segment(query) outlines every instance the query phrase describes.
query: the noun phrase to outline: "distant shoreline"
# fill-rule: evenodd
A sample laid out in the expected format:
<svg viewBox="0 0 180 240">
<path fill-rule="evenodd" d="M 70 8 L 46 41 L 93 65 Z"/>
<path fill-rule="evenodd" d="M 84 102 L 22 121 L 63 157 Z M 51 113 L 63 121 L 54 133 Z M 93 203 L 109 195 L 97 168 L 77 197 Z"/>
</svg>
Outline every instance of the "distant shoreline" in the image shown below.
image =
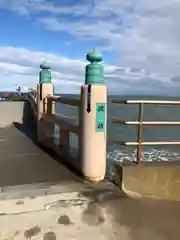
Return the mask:
<svg viewBox="0 0 180 240">
<path fill-rule="evenodd" d="M 119 94 L 121 95 L 114 94 L 110 94 L 112 93 L 108 94 L 108 97 L 116 99 L 118 98 L 119 99 L 142 99 L 155 100 L 159 99 L 163 100 L 172 99 L 180 99 L 180 94 L 179 96 L 175 96 L 169 95 L 170 96 L 165 95 L 167 96 L 161 95 L 151 95 L 145 94 L 147 95 L 133 94 Z M 80 95 L 80 94 L 63 93 L 59 93 L 55 92 L 55 95 L 68 96 L 76 97 Z M 0 91 L 0 97 L 2 97 L 4 93 L 6 93 L 11 94 L 9 93 L 13 93 L 16 91 Z M 26 92 L 22 92 L 22 94 L 29 94 Z"/>
</svg>

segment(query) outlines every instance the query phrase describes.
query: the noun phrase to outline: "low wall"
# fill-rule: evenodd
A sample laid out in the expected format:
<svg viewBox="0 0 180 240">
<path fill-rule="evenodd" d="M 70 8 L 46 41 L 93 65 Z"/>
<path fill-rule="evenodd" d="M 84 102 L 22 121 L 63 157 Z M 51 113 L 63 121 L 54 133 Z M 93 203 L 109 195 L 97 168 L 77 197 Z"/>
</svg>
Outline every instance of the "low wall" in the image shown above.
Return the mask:
<svg viewBox="0 0 180 240">
<path fill-rule="evenodd" d="M 35 121 L 37 120 L 37 106 L 36 101 L 33 97 L 29 95 L 28 97 L 28 101 L 30 104 L 33 116 Z"/>
<path fill-rule="evenodd" d="M 25 123 L 32 119 L 32 111 L 30 105 L 28 101 L 0 101 L 0 127 L 5 127 L 14 123 L 15 122 L 21 123 Z"/>
<path fill-rule="evenodd" d="M 120 188 L 126 192 L 137 193 L 143 196 L 149 196 L 166 199 L 173 200 L 180 200 L 180 162 L 169 162 L 171 163 L 166 162 L 154 163 L 150 163 L 144 163 L 138 164 L 128 163 L 120 165 L 121 164 L 115 164 L 117 176 L 116 182 Z"/>
</svg>

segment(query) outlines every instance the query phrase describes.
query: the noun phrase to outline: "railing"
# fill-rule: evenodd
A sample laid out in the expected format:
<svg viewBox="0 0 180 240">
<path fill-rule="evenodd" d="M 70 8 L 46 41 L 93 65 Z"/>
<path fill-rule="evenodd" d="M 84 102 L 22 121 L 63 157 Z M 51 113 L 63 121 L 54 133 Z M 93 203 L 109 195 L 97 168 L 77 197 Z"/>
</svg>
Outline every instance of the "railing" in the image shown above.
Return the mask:
<svg viewBox="0 0 180 240">
<path fill-rule="evenodd" d="M 114 142 L 121 145 L 130 146 L 137 146 L 137 159 L 136 163 L 140 163 L 142 159 L 142 146 L 147 145 L 145 146 L 160 145 L 180 145 L 180 141 L 153 141 L 143 142 L 142 139 L 142 135 L 143 125 L 151 125 L 149 126 L 159 125 L 163 126 L 168 125 L 180 125 L 180 121 L 143 121 L 144 105 L 147 104 L 167 105 L 180 105 L 180 101 L 175 101 L 147 100 L 113 100 L 112 103 L 117 104 L 138 104 L 139 106 L 139 117 L 137 121 L 130 121 L 114 119 L 113 118 L 112 123 L 118 124 L 131 125 L 137 126 L 137 141 L 117 141 Z"/>
<path fill-rule="evenodd" d="M 28 93 L 28 95 L 33 97 L 34 98 L 38 97 L 37 96 L 37 94 L 36 89 L 29 88 Z"/>
<path fill-rule="evenodd" d="M 89 62 L 85 69 L 85 80 L 80 89 L 80 100 L 66 98 L 54 95 L 54 87 L 52 83 L 50 67 L 44 63 L 40 65 L 39 80 L 37 86 L 37 90 L 30 89 L 29 100 L 36 116 L 37 130 L 37 140 L 40 145 L 46 146 L 66 158 L 66 160 L 71 162 L 81 172 L 85 179 L 93 181 L 100 181 L 104 179 L 106 172 L 106 145 L 107 105 L 107 88 L 104 84 L 103 67 L 101 64 L 102 59 L 102 55 L 98 52 L 94 50 L 94 51 L 87 54 L 86 58 Z M 54 103 L 60 103 L 78 107 L 79 111 L 79 124 L 76 124 L 74 120 L 62 115 L 55 114 L 54 107 Z M 75 154 L 74 153 L 71 160 L 71 151 L 65 151 L 69 149 L 69 136 L 71 132 L 78 136 L 78 159 Z M 59 145 L 54 139 L 55 125 L 60 126 Z"/>
<path fill-rule="evenodd" d="M 29 88 L 28 93 L 28 100 L 30 104 L 33 111 L 34 118 L 36 118 L 37 112 L 37 103 L 36 105 L 37 101 L 37 91 L 35 89 Z"/>
<path fill-rule="evenodd" d="M 47 103 L 45 100 L 45 104 L 47 104 L 47 107 L 45 107 L 47 110 L 45 114 L 43 116 L 43 120 L 56 124 L 59 128 L 60 126 L 60 145 L 68 146 L 69 144 L 69 134 L 70 132 L 76 134 L 78 137 L 79 135 L 79 125 L 77 125 L 70 119 L 63 115 L 58 115 L 54 113 L 54 103 L 58 103 L 65 104 L 72 106 L 80 107 L 80 105 L 81 101 L 76 99 L 63 98 L 63 97 L 52 95 L 48 95 L 47 98 Z"/>
</svg>

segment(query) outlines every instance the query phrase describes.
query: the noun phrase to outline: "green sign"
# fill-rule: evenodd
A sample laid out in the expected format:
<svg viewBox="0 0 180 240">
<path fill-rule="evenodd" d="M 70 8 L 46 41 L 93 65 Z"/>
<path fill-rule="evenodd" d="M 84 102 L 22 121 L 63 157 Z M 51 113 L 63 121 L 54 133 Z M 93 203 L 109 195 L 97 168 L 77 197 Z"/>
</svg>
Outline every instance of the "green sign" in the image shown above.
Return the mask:
<svg viewBox="0 0 180 240">
<path fill-rule="evenodd" d="M 105 130 L 105 104 L 103 103 L 96 103 L 96 132 L 104 132 Z"/>
</svg>

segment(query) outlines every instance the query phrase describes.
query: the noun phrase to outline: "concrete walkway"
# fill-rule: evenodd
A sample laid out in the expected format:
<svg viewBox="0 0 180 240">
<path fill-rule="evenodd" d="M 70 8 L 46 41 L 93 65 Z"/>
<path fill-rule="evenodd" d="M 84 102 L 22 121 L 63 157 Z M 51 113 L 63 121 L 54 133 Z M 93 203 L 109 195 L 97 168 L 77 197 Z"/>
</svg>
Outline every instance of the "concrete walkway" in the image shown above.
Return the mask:
<svg viewBox="0 0 180 240">
<path fill-rule="evenodd" d="M 105 181 L 100 184 L 94 184 L 86 183 L 64 166 L 56 161 L 52 156 L 45 152 L 36 145 L 33 127 L 28 134 L 22 125 L 16 123 L 15 125 L 0 129 L 0 134 L 1 138 L 0 147 L 1 156 L 0 161 L 0 183 L 1 187 L 0 198 L 0 239 L 42 239 L 47 240 L 64 239 L 91 240 L 93 236 L 100 240 L 111 240 L 115 239 L 130 240 L 178 240 L 180 235 L 180 202 L 171 202 L 159 200 L 136 198 L 131 198 L 123 193 L 112 184 Z"/>
<path fill-rule="evenodd" d="M 7 186 L 27 184 L 43 182 L 71 181 L 78 181 L 76 175 L 71 172 L 61 164 L 57 162 L 58 159 L 49 155 L 48 153 L 39 148 L 35 142 L 35 130 L 29 126 L 28 132 L 26 127 L 19 123 L 13 123 L 16 125 L 10 125 L 4 128 L 0 128 L 0 186 Z"/>
<path fill-rule="evenodd" d="M 159 200 L 137 199 L 133 199 L 125 197 L 121 194 L 115 194 L 115 190 L 94 191 L 90 191 L 68 192 L 32 198 L 26 198 L 0 201 L 0 229 L 1 239 L 26 239 L 53 240 L 57 239 L 80 240 L 96 238 L 102 240 L 164 240 L 178 240 L 180 235 L 180 203 L 176 202 L 167 202 Z"/>
<path fill-rule="evenodd" d="M 121 191 L 114 185 L 106 180 L 98 184 L 92 184 L 85 182 L 69 169 L 56 157 L 49 154 L 39 147 L 36 142 L 36 129 L 32 122 L 28 122 L 31 116 L 27 116 L 22 123 L 18 120 L 9 125 L 0 128 L 0 239 L 6 240 L 19 239 L 26 239 L 53 240 L 57 239 L 70 240 L 92 240 L 93 237 L 99 240 L 180 240 L 180 202 L 130 197 Z"/>
</svg>

